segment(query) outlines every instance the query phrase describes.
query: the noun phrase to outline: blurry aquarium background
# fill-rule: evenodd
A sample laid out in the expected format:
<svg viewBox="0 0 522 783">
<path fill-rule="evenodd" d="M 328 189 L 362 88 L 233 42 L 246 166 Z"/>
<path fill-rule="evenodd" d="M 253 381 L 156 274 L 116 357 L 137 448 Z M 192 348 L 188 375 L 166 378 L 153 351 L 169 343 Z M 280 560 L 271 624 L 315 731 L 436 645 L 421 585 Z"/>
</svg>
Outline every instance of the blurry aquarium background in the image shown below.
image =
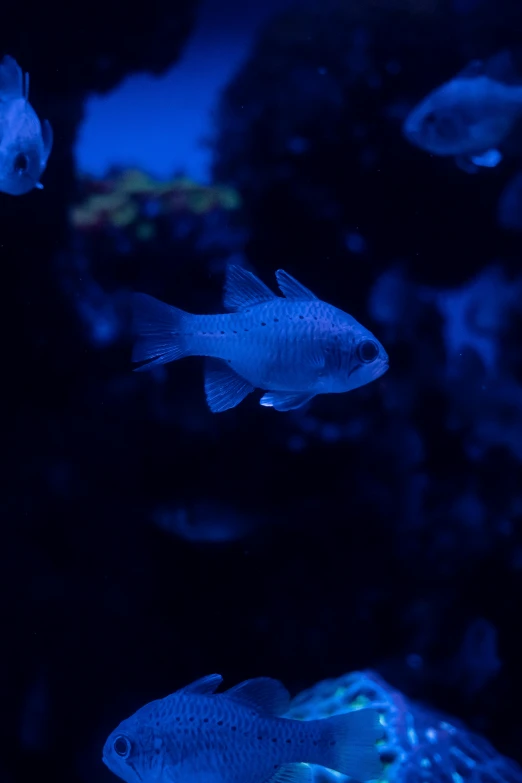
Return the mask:
<svg viewBox="0 0 522 783">
<path fill-rule="evenodd" d="M 221 672 L 227 686 L 259 674 L 282 679 L 293 696 L 325 679 L 334 681 L 298 698 L 292 713 L 304 719 L 374 700 L 387 714 L 386 780 L 509 783 L 522 780 L 522 530 L 522 154 L 506 155 L 498 165 L 467 172 L 450 157 L 433 155 L 407 142 L 401 126 L 415 104 L 466 66 L 508 49 L 522 64 L 522 3 L 518 0 L 163 0 L 147 5 L 95 0 L 84 6 L 30 1 L 4 4 L 0 38 L 0 55 L 10 54 L 31 74 L 31 103 L 54 127 L 54 147 L 39 189 L 17 198 L 0 192 L 0 251 L 3 279 L 1 638 L 0 782 L 105 783 L 116 779 L 100 760 L 105 737 L 131 711 L 207 673 Z M 224 272 L 230 262 L 251 269 L 273 288 L 275 269 L 284 268 L 321 298 L 349 312 L 377 335 L 391 357 L 384 377 L 347 394 L 319 396 L 307 407 L 284 414 L 260 407 L 257 394 L 227 413 L 212 415 L 205 403 L 202 359 L 185 359 L 142 374 L 132 373 L 128 293 L 140 290 L 195 313 L 221 313 Z"/>
</svg>

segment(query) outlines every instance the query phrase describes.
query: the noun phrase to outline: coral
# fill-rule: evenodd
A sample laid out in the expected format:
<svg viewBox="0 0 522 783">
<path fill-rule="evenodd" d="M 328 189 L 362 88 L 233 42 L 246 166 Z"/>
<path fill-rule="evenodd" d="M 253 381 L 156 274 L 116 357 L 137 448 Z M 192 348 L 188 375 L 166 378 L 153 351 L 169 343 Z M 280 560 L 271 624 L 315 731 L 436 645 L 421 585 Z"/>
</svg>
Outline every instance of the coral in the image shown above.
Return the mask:
<svg viewBox="0 0 522 783">
<path fill-rule="evenodd" d="M 384 770 L 381 781 L 393 783 L 522 783 L 522 769 L 513 761 L 501 755 L 482 737 L 470 731 L 459 721 L 409 700 L 372 670 L 348 673 L 337 679 L 325 680 L 299 694 L 293 701 L 287 717 L 303 720 L 322 718 L 367 706 L 373 706 L 379 711 L 385 736 L 379 745 Z M 348 779 L 336 773 L 315 767 L 315 780 L 322 783 Z"/>
</svg>

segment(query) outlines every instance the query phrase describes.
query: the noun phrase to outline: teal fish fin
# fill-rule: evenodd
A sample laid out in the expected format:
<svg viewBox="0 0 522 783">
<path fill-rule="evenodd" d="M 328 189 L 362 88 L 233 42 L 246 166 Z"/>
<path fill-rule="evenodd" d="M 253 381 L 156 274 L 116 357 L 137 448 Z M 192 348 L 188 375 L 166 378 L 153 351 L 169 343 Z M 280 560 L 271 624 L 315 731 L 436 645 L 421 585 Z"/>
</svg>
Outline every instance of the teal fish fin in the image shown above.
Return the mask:
<svg viewBox="0 0 522 783">
<path fill-rule="evenodd" d="M 286 298 L 298 300 L 317 300 L 318 298 L 315 294 L 296 280 L 296 279 L 282 269 L 280 269 L 275 272 L 277 282 L 280 289 Z"/>
<path fill-rule="evenodd" d="M 468 157 L 464 156 L 456 156 L 455 161 L 456 165 L 464 172 L 470 174 L 476 174 L 478 171 L 478 166 L 471 161 Z"/>
<path fill-rule="evenodd" d="M 249 705 L 262 712 L 274 715 L 282 715 L 287 712 L 290 706 L 290 696 L 284 685 L 280 681 L 270 678 L 262 677 L 247 680 L 227 690 L 222 696 L 233 699 Z"/>
<path fill-rule="evenodd" d="M 224 411 L 235 407 L 249 394 L 256 388 L 237 373 L 223 360 L 208 358 L 205 364 L 205 388 L 207 403 L 211 411 L 215 413 Z"/>
<path fill-rule="evenodd" d="M 43 150 L 43 154 L 41 160 L 41 164 L 42 170 L 46 166 L 53 144 L 53 131 L 51 126 L 48 120 L 44 120 L 41 125 L 42 131 Z"/>
<path fill-rule="evenodd" d="M 480 167 L 493 168 L 497 166 L 501 161 L 503 157 L 501 152 L 496 149 L 491 149 L 479 155 L 474 155 L 470 157 L 471 162 L 475 165 Z"/>
<path fill-rule="evenodd" d="M 43 190 L 44 188 L 43 184 L 39 182 L 37 182 L 34 187 L 35 187 L 35 189 Z"/>
<path fill-rule="evenodd" d="M 381 778 L 383 771 L 383 767 L 376 744 L 384 735 L 384 729 L 380 722 L 379 713 L 374 708 L 364 708 L 315 722 L 321 728 L 324 751 L 324 758 L 318 761 L 321 765 L 346 775 L 357 781 L 366 781 Z"/>
<path fill-rule="evenodd" d="M 314 773 L 312 767 L 307 764 L 298 763 L 296 764 L 286 764 L 278 768 L 274 775 L 270 777 L 266 783 L 312 783 L 314 779 Z"/>
<path fill-rule="evenodd" d="M 149 360 L 148 364 L 135 368 L 135 371 L 144 371 L 155 365 L 162 364 L 190 355 L 184 330 L 187 321 L 191 318 L 190 314 L 160 301 L 151 296 L 141 293 L 137 293 L 132 295 L 133 332 L 136 338 L 132 354 L 132 362 L 139 362 Z"/>
<path fill-rule="evenodd" d="M 15 59 L 6 54 L 0 63 L 0 100 L 5 99 L 21 98 L 24 97 L 24 82 L 22 69 L 18 65 Z"/>
<path fill-rule="evenodd" d="M 260 280 L 252 273 L 237 265 L 229 265 L 227 269 L 223 303 L 226 309 L 230 311 L 240 311 L 246 308 L 277 298 L 275 294 Z"/>
<path fill-rule="evenodd" d="M 296 392 L 272 391 L 264 394 L 260 400 L 260 404 L 265 407 L 272 407 L 276 410 L 281 411 L 287 411 L 297 409 L 303 406 L 311 400 L 316 394 L 312 392 Z"/>
<path fill-rule="evenodd" d="M 195 694 L 210 694 L 214 693 L 223 681 L 223 677 L 219 674 L 212 674 L 201 678 L 180 689 L 180 692 L 183 692 Z"/>
</svg>

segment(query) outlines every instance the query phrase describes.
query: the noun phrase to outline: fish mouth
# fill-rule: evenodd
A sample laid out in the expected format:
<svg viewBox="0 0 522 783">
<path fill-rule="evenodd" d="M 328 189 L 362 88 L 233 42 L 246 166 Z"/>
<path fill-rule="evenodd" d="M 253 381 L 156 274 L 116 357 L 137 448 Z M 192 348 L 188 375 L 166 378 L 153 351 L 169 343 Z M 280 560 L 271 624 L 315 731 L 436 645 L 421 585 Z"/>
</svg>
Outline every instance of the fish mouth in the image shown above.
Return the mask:
<svg viewBox="0 0 522 783">
<path fill-rule="evenodd" d="M 375 380 L 383 375 L 389 368 L 389 361 L 380 359 L 375 365 L 372 369 L 372 379 Z"/>
</svg>

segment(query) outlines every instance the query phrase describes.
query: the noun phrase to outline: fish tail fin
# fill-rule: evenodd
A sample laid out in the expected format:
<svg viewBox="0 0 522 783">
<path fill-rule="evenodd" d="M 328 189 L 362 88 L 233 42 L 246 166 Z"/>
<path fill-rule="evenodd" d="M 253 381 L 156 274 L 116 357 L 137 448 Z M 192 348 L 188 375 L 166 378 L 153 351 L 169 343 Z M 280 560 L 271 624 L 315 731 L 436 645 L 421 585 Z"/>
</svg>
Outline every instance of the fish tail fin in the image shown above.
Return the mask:
<svg viewBox="0 0 522 783">
<path fill-rule="evenodd" d="M 146 370 L 153 366 L 170 362 L 190 355 L 189 339 L 185 332 L 188 321 L 192 318 L 191 314 L 173 306 L 166 304 L 151 296 L 141 293 L 132 294 L 133 333 L 136 341 L 133 348 L 132 357 L 133 362 L 149 362 L 135 369 L 135 371 Z"/>
<path fill-rule="evenodd" d="M 322 765 L 346 775 L 358 781 L 365 781 L 377 779 L 381 777 L 383 770 L 376 744 L 377 740 L 383 737 L 384 731 L 379 718 L 379 713 L 374 709 L 368 708 L 354 711 L 322 720 L 322 736 L 327 746 L 324 759 Z"/>
</svg>

